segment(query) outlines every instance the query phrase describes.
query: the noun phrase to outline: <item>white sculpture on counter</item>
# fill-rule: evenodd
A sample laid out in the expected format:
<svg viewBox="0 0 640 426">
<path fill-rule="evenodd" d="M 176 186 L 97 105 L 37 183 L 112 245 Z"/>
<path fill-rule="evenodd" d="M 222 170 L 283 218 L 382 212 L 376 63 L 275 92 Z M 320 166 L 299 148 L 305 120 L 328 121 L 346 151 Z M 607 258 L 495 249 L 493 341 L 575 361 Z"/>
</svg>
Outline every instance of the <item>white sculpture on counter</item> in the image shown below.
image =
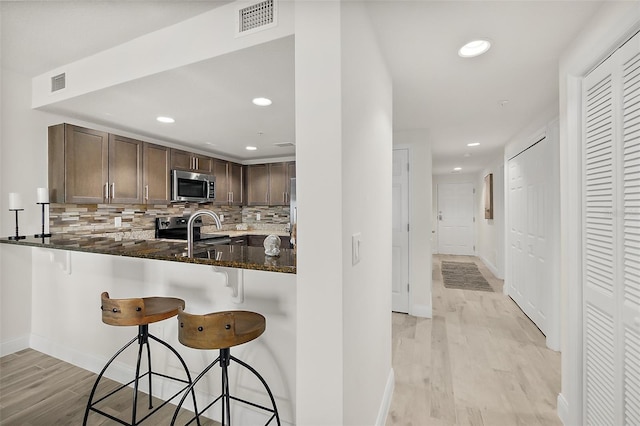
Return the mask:
<svg viewBox="0 0 640 426">
<path fill-rule="evenodd" d="M 276 235 L 273 234 L 266 237 L 263 244 L 265 249 L 265 254 L 268 256 L 279 256 L 280 252 L 280 248 L 281 242 L 280 238 Z"/>
</svg>

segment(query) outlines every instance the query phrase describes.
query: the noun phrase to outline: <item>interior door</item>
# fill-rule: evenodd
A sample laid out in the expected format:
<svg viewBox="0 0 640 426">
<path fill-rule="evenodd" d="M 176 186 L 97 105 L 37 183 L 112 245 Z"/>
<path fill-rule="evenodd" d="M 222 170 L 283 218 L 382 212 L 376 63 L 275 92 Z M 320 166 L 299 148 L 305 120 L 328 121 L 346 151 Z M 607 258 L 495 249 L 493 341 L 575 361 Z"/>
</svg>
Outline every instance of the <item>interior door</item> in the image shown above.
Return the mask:
<svg viewBox="0 0 640 426">
<path fill-rule="evenodd" d="M 392 283 L 392 311 L 408 313 L 409 301 L 409 231 L 408 168 L 408 149 L 394 149 L 393 154 L 392 204 Z"/>
<path fill-rule="evenodd" d="M 455 183 L 451 184 L 437 184 L 438 212 L 438 250 L 440 254 L 467 255 L 475 255 L 474 238 L 474 188 L 472 183 Z"/>
<path fill-rule="evenodd" d="M 584 79 L 583 90 L 584 119 L 583 180 L 584 213 L 583 220 L 584 248 L 582 260 L 583 272 L 583 330 L 584 418 L 586 424 L 640 424 L 640 36 L 636 35 Z"/>
<path fill-rule="evenodd" d="M 546 139 L 542 139 L 508 161 L 509 185 L 509 255 L 508 290 L 509 294 L 525 313 L 540 329 L 543 333 L 548 334 L 547 317 L 552 298 L 551 296 L 552 268 L 547 259 L 550 217 L 548 181 L 549 169 L 539 166 L 553 157 L 547 152 L 549 143 Z"/>
</svg>

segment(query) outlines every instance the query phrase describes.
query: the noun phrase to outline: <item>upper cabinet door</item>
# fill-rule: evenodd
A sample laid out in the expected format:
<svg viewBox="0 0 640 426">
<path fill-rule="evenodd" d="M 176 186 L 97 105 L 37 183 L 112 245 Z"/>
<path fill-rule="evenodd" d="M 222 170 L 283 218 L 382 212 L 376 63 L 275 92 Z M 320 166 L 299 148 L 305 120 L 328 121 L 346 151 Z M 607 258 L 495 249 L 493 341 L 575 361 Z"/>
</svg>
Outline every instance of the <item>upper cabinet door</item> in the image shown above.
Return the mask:
<svg viewBox="0 0 640 426">
<path fill-rule="evenodd" d="M 140 141 L 120 136 L 109 134 L 109 197 L 111 203 L 126 204 L 141 204 L 143 201 L 142 188 L 142 152 L 143 143 Z"/>
<path fill-rule="evenodd" d="M 171 165 L 171 169 L 182 170 L 188 171 L 192 170 L 193 162 L 191 154 L 185 151 L 175 149 L 171 149 L 170 151 Z"/>
<path fill-rule="evenodd" d="M 287 199 L 287 163 L 273 163 L 269 165 L 269 205 L 284 205 L 288 204 Z"/>
<path fill-rule="evenodd" d="M 166 204 L 170 199 L 170 148 L 149 143 L 144 143 L 143 148 L 143 195 L 145 204 Z"/>
<path fill-rule="evenodd" d="M 230 205 L 234 205 L 238 206 L 243 205 L 244 200 L 243 187 L 243 166 L 239 164 L 229 162 L 228 165 L 229 195 L 230 201 Z"/>
<path fill-rule="evenodd" d="M 64 140 L 65 195 L 64 202 L 69 203 L 80 203 L 96 204 L 108 202 L 109 197 L 108 156 L 108 133 L 70 125 L 64 123 L 64 132 L 60 132 Z M 55 145 L 61 141 L 54 141 Z"/>
<path fill-rule="evenodd" d="M 227 161 L 215 159 L 213 162 L 213 174 L 216 178 L 215 183 L 215 199 L 214 204 L 219 205 L 228 205 L 230 201 L 228 178 L 228 163 Z"/>
<path fill-rule="evenodd" d="M 175 149 L 171 149 L 171 169 L 190 171 L 200 173 L 211 174 L 213 167 L 213 159 L 209 157 L 203 156 L 180 150 Z"/>
<path fill-rule="evenodd" d="M 193 170 L 198 173 L 212 174 L 213 166 L 213 159 L 209 157 L 193 154 L 194 162 L 194 166 Z"/>
<path fill-rule="evenodd" d="M 259 205 L 264 206 L 269 205 L 269 169 L 268 164 L 260 164 L 258 165 L 251 165 L 247 166 L 247 205 Z"/>
</svg>

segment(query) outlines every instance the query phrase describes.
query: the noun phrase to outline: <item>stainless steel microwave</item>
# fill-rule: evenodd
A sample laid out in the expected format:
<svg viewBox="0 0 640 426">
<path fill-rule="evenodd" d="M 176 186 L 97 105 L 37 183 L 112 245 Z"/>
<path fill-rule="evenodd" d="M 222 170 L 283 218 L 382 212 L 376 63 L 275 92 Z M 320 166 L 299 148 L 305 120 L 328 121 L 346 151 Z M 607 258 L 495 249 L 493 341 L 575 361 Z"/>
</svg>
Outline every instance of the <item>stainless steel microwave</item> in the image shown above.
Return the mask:
<svg viewBox="0 0 640 426">
<path fill-rule="evenodd" d="M 203 203 L 210 202 L 215 200 L 215 176 L 178 170 L 171 170 L 171 202 L 194 202 Z"/>
</svg>

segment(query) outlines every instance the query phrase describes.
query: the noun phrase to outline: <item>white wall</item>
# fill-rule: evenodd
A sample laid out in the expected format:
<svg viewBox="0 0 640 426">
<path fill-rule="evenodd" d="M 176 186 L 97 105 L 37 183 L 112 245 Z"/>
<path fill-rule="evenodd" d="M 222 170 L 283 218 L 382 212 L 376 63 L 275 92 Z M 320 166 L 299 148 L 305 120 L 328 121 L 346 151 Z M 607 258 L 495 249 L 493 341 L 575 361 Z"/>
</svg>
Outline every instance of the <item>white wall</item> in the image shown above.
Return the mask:
<svg viewBox="0 0 640 426">
<path fill-rule="evenodd" d="M 47 186 L 47 147 L 46 114 L 30 110 L 30 79 L 3 68 L 2 73 L 2 106 L 0 178 L 0 238 L 15 234 L 15 216 L 7 211 L 8 193 L 13 192 L 21 193 L 24 209 L 19 215 L 20 235 L 32 235 L 39 232 L 41 220 L 40 206 L 36 205 L 36 188 Z M 28 337 L 30 330 L 31 306 L 31 251 L 27 250 L 9 252 L 4 245 L 0 249 L 0 353 L 2 355 L 28 347 Z"/>
<path fill-rule="evenodd" d="M 497 278 L 504 279 L 504 258 L 505 242 L 504 237 L 505 215 L 504 192 L 505 194 L 504 177 L 504 165 L 502 157 L 493 162 L 477 175 L 475 185 L 477 197 L 476 210 L 476 254 Z M 489 173 L 493 173 L 493 219 L 485 219 L 484 210 L 485 189 L 484 184 L 484 179 Z"/>
<path fill-rule="evenodd" d="M 409 306 L 409 314 L 416 316 L 428 318 L 432 317 L 432 250 L 433 246 L 432 221 L 432 205 L 433 201 L 432 188 L 432 157 L 428 131 L 422 130 L 394 131 L 394 147 L 409 148 L 409 161 L 410 165 L 409 178 L 409 221 L 410 225 L 409 238 L 409 281 L 410 285 Z"/>
<path fill-rule="evenodd" d="M 379 49 L 369 19 L 362 2 L 342 2 L 341 18 L 342 104 L 342 154 L 343 225 L 342 244 L 343 248 L 344 408 L 343 425 L 384 424 L 386 414 L 379 413 L 381 402 L 391 394 L 386 385 L 392 385 L 391 361 L 392 205 L 392 83 Z M 362 236 L 361 261 L 352 266 L 352 235 L 357 233 Z"/>
<path fill-rule="evenodd" d="M 336 2 L 301 2 L 296 4 L 296 128 L 299 219 L 298 226 L 298 353 L 297 423 L 307 425 L 369 424 L 384 423 L 384 413 L 378 414 L 385 398 L 390 398 L 391 352 L 391 160 L 391 83 L 381 59 L 362 5 Z M 361 262 L 355 265 L 351 264 L 351 237 L 355 232 L 362 235 Z"/>
<path fill-rule="evenodd" d="M 558 414 L 565 425 L 583 425 L 582 340 L 582 266 L 580 261 L 582 253 L 582 223 L 577 219 L 582 217 L 581 185 L 581 168 L 580 163 L 582 134 L 581 111 L 581 77 L 609 54 L 640 25 L 640 2 L 636 1 L 605 2 L 590 22 L 567 49 L 561 58 L 559 70 L 560 99 L 559 130 L 560 149 L 561 213 L 561 244 L 560 261 L 562 321 L 562 388 L 558 400 Z"/>
</svg>

